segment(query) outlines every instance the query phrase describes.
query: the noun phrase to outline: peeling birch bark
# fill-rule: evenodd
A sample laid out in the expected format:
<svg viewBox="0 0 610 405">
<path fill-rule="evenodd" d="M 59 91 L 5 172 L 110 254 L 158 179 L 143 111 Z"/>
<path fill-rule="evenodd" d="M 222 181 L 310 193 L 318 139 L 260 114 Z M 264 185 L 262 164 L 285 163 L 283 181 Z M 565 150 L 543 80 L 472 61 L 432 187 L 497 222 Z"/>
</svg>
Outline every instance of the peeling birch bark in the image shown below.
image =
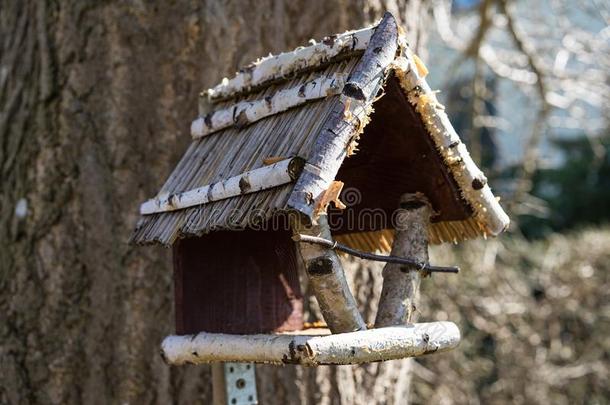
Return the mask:
<svg viewBox="0 0 610 405">
<path fill-rule="evenodd" d="M 288 202 L 288 206 L 297 210 L 313 220 L 316 204 L 334 180 L 337 173 L 344 159 L 353 148 L 354 143 L 368 122 L 369 115 L 372 110 L 372 104 L 378 90 L 384 82 L 398 46 L 396 22 L 391 14 L 386 13 L 371 38 L 369 46 L 356 68 L 366 73 L 357 76 L 361 78 L 369 78 L 368 82 L 358 83 L 352 77 L 347 81 L 358 87 L 357 98 L 353 98 L 347 94 L 347 83 L 340 99 L 316 140 L 315 146 L 302 174 L 298 180 Z"/>
<path fill-rule="evenodd" d="M 375 323 L 375 327 L 383 327 L 395 325 L 402 325 L 412 322 L 417 300 L 421 276 L 420 269 L 415 265 L 388 263 L 383 270 L 383 285 Z M 391 254 L 396 256 L 409 257 L 427 263 L 428 259 L 428 228 L 432 211 L 431 207 L 427 199 L 421 193 L 401 195 L 400 207 L 395 218 L 396 230 Z"/>
<path fill-rule="evenodd" d="M 323 317 L 329 328 L 334 333 L 349 332 L 366 329 L 366 325 L 359 311 L 355 300 L 349 288 L 340 259 L 333 250 L 323 246 L 305 243 L 298 243 L 299 250 L 303 259 L 309 279 L 311 289 L 317 300 Z M 294 220 L 293 231 L 296 235 L 303 234 L 327 238 L 331 237 L 325 213 L 320 216 L 316 225 L 310 226 L 304 226 Z"/>
<path fill-rule="evenodd" d="M 335 106 L 328 121 L 324 126 L 317 138 L 315 145 L 308 161 L 291 194 L 287 206 L 304 214 L 311 220 L 315 219 L 316 209 L 318 203 L 333 182 L 340 167 L 349 150 L 350 143 L 356 138 L 366 125 L 372 102 L 362 102 L 342 96 Z"/>
<path fill-rule="evenodd" d="M 326 63 L 334 61 L 343 56 L 348 56 L 357 52 L 362 52 L 368 45 L 375 27 L 370 27 L 358 30 L 346 32 L 342 34 L 326 37 L 321 42 L 305 47 L 298 48 L 291 52 L 287 52 L 269 56 L 261 59 L 242 69 L 231 79 L 226 78 L 219 84 L 213 88 L 207 90 L 204 94 L 211 101 L 218 101 L 236 96 L 248 91 L 303 71 L 321 66 Z"/>
<path fill-rule="evenodd" d="M 361 60 L 349 77 L 343 92 L 347 96 L 362 101 L 370 97 L 372 89 L 374 89 L 374 83 L 382 78 L 383 71 L 380 71 L 379 67 L 387 67 L 395 59 L 398 48 L 398 27 L 395 19 L 391 13 L 386 12 L 378 26 Z"/>
<path fill-rule="evenodd" d="M 292 182 L 297 178 L 302 170 L 304 162 L 302 158 L 296 157 L 294 158 L 286 159 L 276 163 L 246 172 L 223 181 L 183 192 L 174 194 L 165 194 L 149 200 L 140 206 L 140 213 L 144 215 L 162 212 L 173 211 L 224 199 L 260 191 Z"/>
<path fill-rule="evenodd" d="M 279 91 L 273 95 L 260 100 L 240 102 L 228 108 L 212 112 L 195 120 L 191 125 L 191 136 L 196 139 L 235 125 L 240 126 L 245 126 L 269 116 L 274 115 L 313 100 L 339 94 L 343 88 L 346 74 L 338 73 L 328 77 L 324 76 L 316 78 L 301 85 Z"/>
<path fill-rule="evenodd" d="M 426 129 L 446 165 L 456 181 L 464 199 L 473 207 L 475 221 L 484 229 L 487 234 L 496 235 L 502 232 L 508 227 L 510 220 L 492 193 L 485 176 L 472 159 L 466 147 L 463 143 L 451 124 L 442 104 L 437 100 L 436 96 L 420 73 L 413 53 L 407 48 L 405 57 L 399 57 L 392 63 L 392 67 L 409 101 L 420 115 Z"/>
<path fill-rule="evenodd" d="M 457 347 L 460 341 L 460 331 L 453 322 L 432 322 L 403 326 L 398 326 L 322 336 L 292 335 L 236 335 L 207 333 L 203 332 L 196 335 L 174 336 L 167 336 L 162 343 L 162 355 L 167 362 L 174 365 L 193 364 L 201 364 L 213 362 L 248 362 L 282 364 L 299 364 L 308 366 L 357 364 L 405 358 L 447 351 Z"/>
</svg>

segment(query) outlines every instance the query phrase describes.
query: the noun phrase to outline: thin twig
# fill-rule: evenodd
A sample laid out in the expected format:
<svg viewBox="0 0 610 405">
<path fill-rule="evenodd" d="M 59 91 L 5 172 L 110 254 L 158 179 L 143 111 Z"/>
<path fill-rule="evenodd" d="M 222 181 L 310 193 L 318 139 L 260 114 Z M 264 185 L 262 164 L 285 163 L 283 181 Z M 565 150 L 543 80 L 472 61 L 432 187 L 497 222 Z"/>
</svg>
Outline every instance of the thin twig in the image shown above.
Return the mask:
<svg viewBox="0 0 610 405">
<path fill-rule="evenodd" d="M 409 258 L 403 258 L 401 257 L 380 255 L 364 252 L 346 246 L 332 240 L 328 240 L 323 238 L 300 234 L 298 234 L 293 236 L 293 241 L 302 242 L 322 245 L 331 249 L 335 249 L 360 258 L 375 261 L 403 264 L 417 267 L 419 271 L 423 271 L 426 273 L 438 272 L 443 273 L 459 273 L 459 267 L 455 266 L 435 266 Z"/>
</svg>

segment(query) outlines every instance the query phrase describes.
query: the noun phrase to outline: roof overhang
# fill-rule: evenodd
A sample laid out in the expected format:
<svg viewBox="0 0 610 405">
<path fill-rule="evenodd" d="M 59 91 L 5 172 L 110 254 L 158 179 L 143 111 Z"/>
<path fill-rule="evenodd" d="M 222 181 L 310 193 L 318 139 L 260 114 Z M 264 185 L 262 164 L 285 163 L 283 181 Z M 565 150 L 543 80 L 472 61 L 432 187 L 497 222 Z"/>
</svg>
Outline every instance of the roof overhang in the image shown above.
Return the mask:
<svg viewBox="0 0 610 405">
<path fill-rule="evenodd" d="M 273 201 L 264 215 L 269 216 L 281 211 L 296 210 L 310 220 L 315 219 L 317 204 L 336 179 L 347 157 L 354 153 L 360 136 L 364 133 L 373 113 L 373 106 L 378 100 L 378 91 L 392 81 L 397 81 L 404 96 L 415 112 L 450 181 L 467 215 L 458 219 L 433 221 L 430 227 L 431 243 L 455 242 L 479 236 L 497 235 L 509 225 L 509 219 L 494 196 L 483 173 L 476 165 L 449 121 L 444 109 L 425 80 L 427 69 L 409 47 L 393 16 L 387 13 L 378 25 L 326 38 L 323 42 L 259 60 L 205 93 L 210 103 L 220 108 L 195 120 L 192 130 L 195 141 L 189 150 L 191 165 L 199 165 L 198 171 L 181 162 L 160 193 L 157 199 L 207 187 L 194 176 L 188 183 L 199 186 L 184 190 L 185 182 L 176 181 L 186 174 L 196 176 L 204 170 L 197 158 L 197 148 L 204 147 L 211 152 L 217 143 L 225 144 L 233 139 L 244 144 L 230 149 L 244 153 L 242 149 L 255 146 L 246 137 L 255 132 L 261 141 L 276 133 L 275 123 L 291 134 L 285 127 L 298 118 L 314 132 L 298 142 L 308 143 L 306 161 L 299 176 L 283 179 L 274 190 L 259 188 L 262 201 Z M 172 243 L 176 236 L 206 233 L 221 226 L 219 221 L 203 221 L 209 225 L 193 226 L 194 215 L 208 215 L 191 207 L 186 213 L 164 212 L 153 214 L 154 218 L 144 216 L 132 239 L 139 243 L 158 241 Z M 218 179 L 236 166 L 228 160 L 225 169 L 218 168 L 213 184 L 207 184 L 208 190 L 220 182 L 228 181 L 250 171 L 260 170 L 260 162 L 254 164 L 255 153 L 273 153 L 287 148 L 263 148 L 258 143 L 251 156 L 244 155 L 243 171 Z M 381 233 L 360 236 L 345 234 L 345 238 L 354 242 L 378 239 L 378 243 L 365 244 L 372 248 L 386 249 L 391 233 L 387 230 L 373 230 Z M 234 192 L 228 199 L 247 199 L 246 207 L 259 207 L 251 193 L 246 196 Z M 346 66 L 348 77 L 333 67 Z M 215 204 L 208 200 L 199 207 Z M 298 108 L 310 111 L 299 115 Z"/>
</svg>

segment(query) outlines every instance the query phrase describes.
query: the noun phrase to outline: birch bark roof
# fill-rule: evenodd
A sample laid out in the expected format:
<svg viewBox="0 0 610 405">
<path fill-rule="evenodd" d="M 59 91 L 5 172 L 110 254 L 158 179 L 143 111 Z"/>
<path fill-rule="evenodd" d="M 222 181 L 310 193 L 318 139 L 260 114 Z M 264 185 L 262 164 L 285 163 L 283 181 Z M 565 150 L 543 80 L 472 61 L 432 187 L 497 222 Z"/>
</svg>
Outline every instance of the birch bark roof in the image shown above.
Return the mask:
<svg viewBox="0 0 610 405">
<path fill-rule="evenodd" d="M 131 239 L 137 244 L 156 243 L 171 245 L 179 238 L 199 235 L 221 229 L 234 229 L 264 223 L 277 214 L 295 210 L 312 218 L 316 203 L 334 180 L 343 181 L 346 210 L 341 211 L 331 208 L 329 214 L 343 220 L 334 233 L 338 240 L 359 249 L 389 251 L 393 235 L 392 212 L 397 206 L 399 196 L 406 192 L 423 192 L 430 200 L 436 213 L 429 228 L 430 243 L 454 242 L 501 233 L 510 221 L 491 192 L 484 175 L 474 163 L 425 79 L 427 70 L 410 49 L 391 15 L 386 15 L 380 25 L 329 37 L 305 47 L 257 61 L 205 93 L 212 109 L 192 122 L 193 141 L 159 192 L 158 197 L 182 193 L 216 183 L 265 166 L 264 159 L 300 157 L 306 160 L 305 168 L 296 181 L 271 188 L 218 200 L 187 208 L 141 216 Z M 365 88 L 364 97 L 355 97 L 354 86 Z M 369 223 L 375 213 L 383 214 L 385 220 Z M 371 63 L 371 58 L 385 57 L 384 61 Z M 366 83 L 352 81 L 367 76 Z M 363 76 L 361 71 L 368 67 L 369 71 Z"/>
</svg>

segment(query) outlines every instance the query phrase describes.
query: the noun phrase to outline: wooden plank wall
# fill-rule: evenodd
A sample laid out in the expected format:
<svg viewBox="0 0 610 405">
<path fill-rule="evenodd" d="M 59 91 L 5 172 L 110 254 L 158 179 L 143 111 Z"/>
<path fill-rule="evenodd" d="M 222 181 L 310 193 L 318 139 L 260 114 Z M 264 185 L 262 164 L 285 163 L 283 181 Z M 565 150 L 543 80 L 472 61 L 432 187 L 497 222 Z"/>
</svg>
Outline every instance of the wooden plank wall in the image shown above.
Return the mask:
<svg viewBox="0 0 610 405">
<path fill-rule="evenodd" d="M 245 334 L 264 333 L 278 331 L 301 330 L 303 325 L 302 300 L 297 269 L 297 258 L 294 243 L 288 230 L 270 231 L 243 230 L 213 232 L 204 236 L 179 240 L 174 246 L 174 262 L 176 317 L 176 333 L 181 334 L 190 334 L 202 331 Z"/>
</svg>

